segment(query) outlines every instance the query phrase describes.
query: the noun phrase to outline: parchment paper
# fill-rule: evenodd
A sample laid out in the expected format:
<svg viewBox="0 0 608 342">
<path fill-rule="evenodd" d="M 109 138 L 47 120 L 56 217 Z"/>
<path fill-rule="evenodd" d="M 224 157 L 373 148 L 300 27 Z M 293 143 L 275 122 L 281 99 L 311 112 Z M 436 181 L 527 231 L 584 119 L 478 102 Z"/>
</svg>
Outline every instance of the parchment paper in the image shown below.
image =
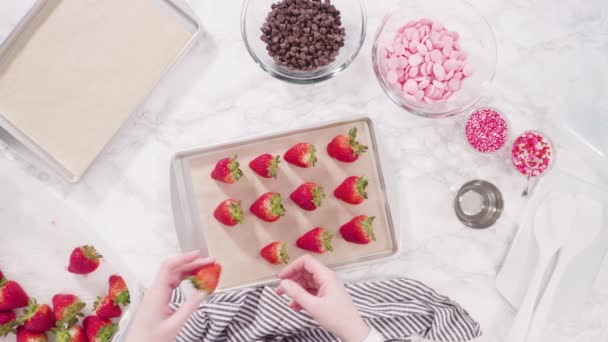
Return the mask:
<svg viewBox="0 0 608 342">
<path fill-rule="evenodd" d="M 179 53 L 191 36 L 184 25 L 155 0 L 112 0 L 94 1 L 72 0 L 47 0 L 45 6 L 31 26 L 10 49 L 10 54 L 0 65 L 0 114 L 50 155 L 74 176 L 81 176 L 105 145 L 141 102 Z"/>
<path fill-rule="evenodd" d="M 389 233 L 388 220 L 384 199 L 379 183 L 376 162 L 367 124 L 362 121 L 356 123 L 359 142 L 370 147 L 370 151 L 364 154 L 354 163 L 342 163 L 327 156 L 326 146 L 334 136 L 347 133 L 354 124 L 336 126 L 324 129 L 207 153 L 194 157 L 189 161 L 194 192 L 198 205 L 200 218 L 210 255 L 215 257 L 224 267 L 219 288 L 228 288 L 248 284 L 275 276 L 284 266 L 271 265 L 259 256 L 260 248 L 273 241 L 285 241 L 288 245 L 288 252 L 292 260 L 305 253 L 295 245 L 297 238 L 313 227 L 321 226 L 335 233 L 333 241 L 334 251 L 317 256 L 328 265 L 356 260 L 360 258 L 389 252 L 393 250 L 394 243 Z M 362 214 L 375 217 L 374 227 L 377 240 L 367 245 L 356 245 L 344 241 L 339 234 L 339 227 L 356 216 Z M 287 213 L 276 222 L 266 223 L 254 216 L 248 209 L 258 196 L 268 191 L 280 192 Z M 334 198 L 333 191 L 347 176 L 365 176 L 369 181 L 368 191 L 369 199 L 360 205 L 351 205 Z M 312 181 L 324 187 L 326 195 L 321 207 L 311 213 L 300 208 L 288 198 L 292 191 L 305 181 Z M 283 153 L 298 142 L 308 142 L 314 144 L 317 150 L 318 163 L 316 167 L 307 169 L 296 167 L 282 160 Z M 214 219 L 213 211 L 220 202 L 228 198 L 241 199 L 246 223 L 233 227 L 226 227 Z M 209 177 L 218 159 L 238 155 L 244 175 L 237 183 L 230 185 L 217 182 Z M 250 160 L 263 153 L 282 156 L 277 179 L 265 179 L 254 173 L 248 166 Z"/>
</svg>

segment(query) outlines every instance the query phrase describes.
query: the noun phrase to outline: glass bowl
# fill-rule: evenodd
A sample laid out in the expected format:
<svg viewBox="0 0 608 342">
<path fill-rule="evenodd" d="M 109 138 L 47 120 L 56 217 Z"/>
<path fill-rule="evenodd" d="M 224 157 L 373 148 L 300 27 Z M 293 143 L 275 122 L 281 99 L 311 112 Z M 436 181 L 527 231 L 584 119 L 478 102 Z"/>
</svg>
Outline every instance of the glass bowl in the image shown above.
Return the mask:
<svg viewBox="0 0 608 342">
<path fill-rule="evenodd" d="M 267 52 L 265 43 L 260 38 L 262 34 L 261 28 L 264 23 L 273 3 L 279 0 L 244 0 L 241 15 L 241 32 L 243 40 L 249 53 L 255 62 L 266 72 L 276 78 L 285 81 L 298 84 L 310 84 L 319 82 L 329 79 L 348 67 L 357 56 L 365 39 L 367 20 L 364 0 L 332 0 L 331 3 L 340 11 L 342 24 L 346 33 L 344 44 L 334 62 L 311 71 L 305 71 L 291 70 L 283 66 L 277 65 Z"/>
<path fill-rule="evenodd" d="M 375 74 L 382 88 L 392 101 L 401 107 L 414 114 L 425 117 L 434 118 L 446 117 L 470 110 L 480 100 L 490 87 L 495 73 L 497 57 L 496 41 L 491 28 L 487 21 L 474 7 L 464 0 L 404 0 L 399 2 L 399 6 L 385 16 L 374 38 L 372 54 L 372 61 Z M 385 55 L 387 47 L 391 45 L 400 27 L 413 20 L 418 20 L 425 18 L 433 19 L 442 24 L 447 30 L 457 32 L 460 37 L 458 41 L 462 50 L 468 54 L 467 62 L 473 66 L 474 72 L 471 76 L 463 80 L 461 89 L 455 92 L 444 102 L 427 103 L 404 97 L 399 83 L 395 84 L 389 83 L 386 77 Z"/>
<path fill-rule="evenodd" d="M 531 168 L 533 170 L 530 174 L 530 178 L 539 178 L 545 175 L 551 171 L 556 161 L 556 150 L 555 146 L 553 142 L 545 133 L 535 130 L 528 130 L 517 134 L 514 136 L 511 143 L 509 147 L 509 163 L 515 172 L 521 175 L 527 176 L 528 172 L 523 172 L 517 168 L 514 162 L 513 157 L 513 150 L 518 139 L 524 135 L 529 134 L 533 134 L 541 136 L 547 143 L 550 148 L 551 152 L 551 158 L 546 168 L 539 174 L 534 174 L 535 168 Z M 530 170 L 530 165 L 525 165 L 529 168 Z"/>
<path fill-rule="evenodd" d="M 497 109 L 497 108 L 486 106 L 481 107 L 476 107 L 470 110 L 466 117 L 464 121 L 463 137 L 469 150 L 480 156 L 490 156 L 495 155 L 500 153 L 501 154 L 513 144 L 510 144 L 512 133 L 512 126 L 508 118 L 503 111 Z M 489 151 L 485 152 L 479 150 L 473 146 L 467 137 L 466 132 L 467 127 L 468 123 L 471 118 L 476 112 L 485 110 L 488 109 L 497 112 L 505 122 L 507 128 L 505 140 L 503 145 L 499 148 L 493 151 Z"/>
</svg>

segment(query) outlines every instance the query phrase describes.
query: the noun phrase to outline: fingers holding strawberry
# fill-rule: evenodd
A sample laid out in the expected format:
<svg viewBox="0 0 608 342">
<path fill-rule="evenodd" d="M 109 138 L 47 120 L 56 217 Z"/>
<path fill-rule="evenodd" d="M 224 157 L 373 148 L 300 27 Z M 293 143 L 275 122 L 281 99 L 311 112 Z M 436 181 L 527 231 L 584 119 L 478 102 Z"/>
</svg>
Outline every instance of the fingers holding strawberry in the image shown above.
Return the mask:
<svg viewBox="0 0 608 342">
<path fill-rule="evenodd" d="M 352 176 L 347 178 L 335 189 L 334 194 L 335 197 L 347 203 L 356 205 L 362 203 L 368 196 L 366 189 L 368 185 L 368 181 L 363 177 Z"/>
<path fill-rule="evenodd" d="M 224 158 L 218 161 L 216 165 L 211 174 L 211 178 L 215 180 L 229 184 L 236 183 L 243 175 L 240 165 L 238 161 L 237 156 L 231 158 Z"/>
<path fill-rule="evenodd" d="M 290 196 L 290 197 L 297 205 L 303 209 L 308 211 L 312 211 L 316 209 L 321 206 L 322 200 L 325 196 L 324 191 L 322 187 L 314 183 L 310 182 L 306 182 L 298 187 Z"/>
<path fill-rule="evenodd" d="M 198 290 L 203 291 L 209 294 L 213 293 L 216 289 L 218 285 L 222 269 L 221 265 L 217 263 L 213 263 L 211 264 L 207 264 L 200 267 L 191 272 L 189 279 L 194 287 Z"/>
<path fill-rule="evenodd" d="M 227 226 L 235 226 L 244 222 L 243 213 L 241 206 L 241 202 L 233 199 L 229 199 L 220 203 L 214 211 L 214 217 L 221 223 Z"/>
<path fill-rule="evenodd" d="M 89 245 L 84 245 L 75 248 L 71 253 L 68 267 L 68 271 L 72 273 L 79 274 L 87 274 L 91 273 L 97 269 L 100 263 L 102 257 L 93 246 Z"/>
<path fill-rule="evenodd" d="M 330 157 L 340 161 L 350 163 L 358 160 L 359 156 L 367 151 L 368 147 L 360 144 L 356 139 L 357 135 L 357 128 L 353 127 L 348 134 L 338 135 L 327 145 L 327 151 Z"/>
</svg>

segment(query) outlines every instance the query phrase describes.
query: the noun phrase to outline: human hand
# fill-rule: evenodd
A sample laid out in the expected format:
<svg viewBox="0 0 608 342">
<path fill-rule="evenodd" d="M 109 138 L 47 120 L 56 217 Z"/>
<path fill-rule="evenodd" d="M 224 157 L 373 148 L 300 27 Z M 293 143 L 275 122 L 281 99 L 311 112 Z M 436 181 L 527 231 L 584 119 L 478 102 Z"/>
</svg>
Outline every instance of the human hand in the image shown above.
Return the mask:
<svg viewBox="0 0 608 342">
<path fill-rule="evenodd" d="M 297 311 L 304 309 L 324 328 L 333 333 L 344 342 L 360 342 L 366 339 L 370 332 L 369 328 L 365 323 L 355 306 L 342 281 L 336 273 L 309 255 L 304 255 L 286 267 L 279 275 L 282 280 L 276 292 L 280 295 L 285 294 L 291 298 L 290 307 Z"/>
<path fill-rule="evenodd" d="M 198 250 L 167 259 L 162 263 L 153 283 L 146 293 L 127 333 L 126 342 L 154 341 L 165 342 L 170 342 L 174 341 L 179 332 L 188 319 L 206 297 L 206 293 L 201 291 L 194 294 L 175 312 L 169 307 L 172 292 L 195 268 L 215 262 L 212 258 L 202 259 Z"/>
</svg>

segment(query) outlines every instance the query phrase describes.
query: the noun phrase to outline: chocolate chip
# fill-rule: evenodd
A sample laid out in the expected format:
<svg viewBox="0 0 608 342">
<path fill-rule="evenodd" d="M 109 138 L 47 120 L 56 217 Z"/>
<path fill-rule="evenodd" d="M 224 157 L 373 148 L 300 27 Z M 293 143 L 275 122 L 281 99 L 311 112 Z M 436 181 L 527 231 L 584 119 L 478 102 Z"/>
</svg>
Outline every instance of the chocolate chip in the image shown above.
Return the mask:
<svg viewBox="0 0 608 342">
<path fill-rule="evenodd" d="M 268 14 L 265 22 L 261 28 L 262 34 L 260 39 L 267 44 L 266 48 L 269 54 L 277 64 L 292 69 L 308 71 L 327 65 L 335 60 L 338 55 L 340 48 L 344 47 L 345 30 L 342 26 L 340 11 L 327 0 L 282 0 L 271 5 L 271 10 Z"/>
</svg>

